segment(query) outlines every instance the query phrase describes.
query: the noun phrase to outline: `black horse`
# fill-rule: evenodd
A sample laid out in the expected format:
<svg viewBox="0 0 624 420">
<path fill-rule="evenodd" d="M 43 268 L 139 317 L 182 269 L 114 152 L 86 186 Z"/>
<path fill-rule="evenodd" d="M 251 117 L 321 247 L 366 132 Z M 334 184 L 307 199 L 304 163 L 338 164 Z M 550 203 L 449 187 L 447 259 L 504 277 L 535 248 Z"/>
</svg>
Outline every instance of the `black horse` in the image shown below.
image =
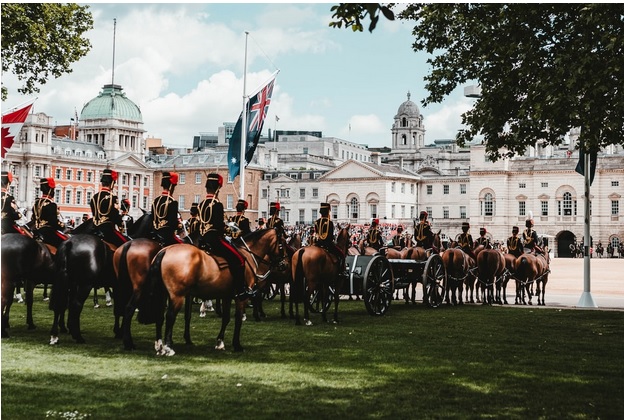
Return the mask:
<svg viewBox="0 0 624 420">
<path fill-rule="evenodd" d="M 66 311 L 68 312 L 67 327 L 74 340 L 79 343 L 85 343 L 80 330 L 80 317 L 84 304 L 92 289 L 102 287 L 113 287 L 112 253 L 110 248 L 97 236 L 90 234 L 75 234 L 61 244 L 57 250 L 55 261 L 56 273 L 50 299 L 50 307 L 54 312 L 54 319 L 51 331 L 50 344 L 56 344 L 58 340 L 59 327 Z"/>
<path fill-rule="evenodd" d="M 8 233 L 1 236 L 1 256 L 2 260 L 1 275 L 2 290 L 1 295 L 2 321 L 2 338 L 9 337 L 9 315 L 15 289 L 20 286 L 24 288 L 27 311 L 26 322 L 29 330 L 36 328 L 32 318 L 33 296 L 34 287 L 38 284 L 47 284 L 52 282 L 54 273 L 54 260 L 48 248 L 42 243 L 32 238 L 16 233 Z"/>
</svg>

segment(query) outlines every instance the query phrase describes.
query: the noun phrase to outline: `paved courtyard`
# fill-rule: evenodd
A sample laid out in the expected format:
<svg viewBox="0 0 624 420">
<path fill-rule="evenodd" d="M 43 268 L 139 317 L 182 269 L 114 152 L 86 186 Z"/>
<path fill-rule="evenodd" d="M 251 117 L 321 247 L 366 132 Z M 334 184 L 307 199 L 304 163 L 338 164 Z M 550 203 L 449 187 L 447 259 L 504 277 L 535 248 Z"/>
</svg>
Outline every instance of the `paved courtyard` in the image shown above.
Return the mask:
<svg viewBox="0 0 624 420">
<path fill-rule="evenodd" d="M 546 306 L 577 307 L 584 291 L 584 258 L 553 258 L 551 262 L 551 272 L 545 294 Z M 598 309 L 619 309 L 624 310 L 624 258 L 591 258 L 590 263 L 590 295 Z M 508 298 L 514 294 L 514 284 L 510 282 L 508 288 Z"/>
</svg>

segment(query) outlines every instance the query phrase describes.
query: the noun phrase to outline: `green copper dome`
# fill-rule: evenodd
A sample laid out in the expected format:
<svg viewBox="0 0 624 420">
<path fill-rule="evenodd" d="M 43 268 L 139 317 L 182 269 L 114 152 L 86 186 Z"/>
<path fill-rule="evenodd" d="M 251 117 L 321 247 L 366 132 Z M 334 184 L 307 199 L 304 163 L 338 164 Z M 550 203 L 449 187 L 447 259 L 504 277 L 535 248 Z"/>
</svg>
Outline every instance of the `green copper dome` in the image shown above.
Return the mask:
<svg viewBox="0 0 624 420">
<path fill-rule="evenodd" d="M 127 98 L 120 85 L 110 84 L 106 84 L 102 89 L 98 96 L 87 103 L 83 108 L 80 116 L 80 120 L 101 119 L 115 119 L 138 122 L 142 123 L 142 115 L 138 106 L 133 102 Z"/>
</svg>

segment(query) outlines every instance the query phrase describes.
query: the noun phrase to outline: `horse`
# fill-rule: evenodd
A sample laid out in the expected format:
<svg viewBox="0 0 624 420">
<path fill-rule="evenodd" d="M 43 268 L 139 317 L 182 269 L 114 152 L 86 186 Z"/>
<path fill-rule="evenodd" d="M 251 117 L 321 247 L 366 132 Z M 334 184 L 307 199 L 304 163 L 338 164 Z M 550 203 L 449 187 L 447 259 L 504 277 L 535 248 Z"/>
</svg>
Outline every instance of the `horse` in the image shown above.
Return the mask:
<svg viewBox="0 0 624 420">
<path fill-rule="evenodd" d="M 549 264 L 549 257 L 546 249 L 546 254 L 538 254 L 526 253 L 517 258 L 515 262 L 516 271 L 515 276 L 520 283 L 522 288 L 522 301 L 525 305 L 524 293 L 526 289 L 528 296 L 528 304 L 532 306 L 532 287 L 534 282 L 536 286 L 536 294 L 538 298 L 538 305 L 545 306 L 544 298 L 546 285 L 548 281 L 548 274 L 550 273 Z"/>
<path fill-rule="evenodd" d="M 50 298 L 50 307 L 54 312 L 54 321 L 50 332 L 51 336 L 50 342 L 51 346 L 59 342 L 58 333 L 66 310 L 68 311 L 67 326 L 72 338 L 78 343 L 85 343 L 80 330 L 80 317 L 84 304 L 92 289 L 106 286 L 113 287 L 112 251 L 100 238 L 91 234 L 76 234 L 63 241 L 57 250 L 55 261 L 56 275 L 54 281 Z"/>
<path fill-rule="evenodd" d="M 7 233 L 2 235 L 1 244 L 1 257 L 2 261 L 1 270 L 1 307 L 2 311 L 1 330 L 1 338 L 9 337 L 9 316 L 15 288 L 21 285 L 25 291 L 25 299 L 27 310 L 26 322 L 29 329 L 36 329 L 32 315 L 33 301 L 33 292 L 36 285 L 42 283 L 47 284 L 52 282 L 54 273 L 54 259 L 49 249 L 45 244 L 30 237 L 17 233 Z"/>
<path fill-rule="evenodd" d="M 424 261 L 433 253 L 437 253 L 442 250 L 440 237 L 441 231 L 440 229 L 438 232 L 433 234 L 431 241 L 431 245 L 427 247 L 415 246 L 410 246 L 401 250 L 401 259 L 409 260 Z M 416 300 L 416 287 L 420 280 L 418 276 L 412 276 L 412 280 L 408 286 L 403 289 L 403 293 L 406 305 L 410 303 L 415 304 Z M 409 291 L 411 286 L 411 298 Z M 423 295 L 426 293 L 423 289 Z"/>
<path fill-rule="evenodd" d="M 444 251 L 442 255 L 442 261 L 446 270 L 447 282 L 447 287 L 445 299 L 447 304 L 458 305 L 456 304 L 463 305 L 463 286 L 467 277 L 472 275 L 470 270 L 471 266 L 471 259 L 460 247 L 453 247 Z"/>
<path fill-rule="evenodd" d="M 291 266 L 293 282 L 291 289 L 291 299 L 295 305 L 295 315 L 296 325 L 301 325 L 298 303 L 304 303 L 304 321 L 306 325 L 313 325 L 308 316 L 311 309 L 311 297 L 315 291 L 320 292 L 321 311 L 323 321 L 327 323 L 327 311 L 330 305 L 329 298 L 331 293 L 330 288 L 334 288 L 334 323 L 338 323 L 338 305 L 342 278 L 336 257 L 322 247 L 314 245 L 301 248 L 292 255 Z M 341 228 L 336 238 L 336 244 L 345 256 L 350 243 L 349 225 Z"/>
<path fill-rule="evenodd" d="M 177 315 L 188 296 L 195 296 L 201 299 L 222 299 L 222 322 L 215 349 L 225 350 L 224 339 L 225 331 L 231 317 L 230 310 L 235 291 L 233 278 L 224 258 L 210 254 L 190 244 L 175 244 L 160 250 L 152 262 L 142 293 L 142 298 L 139 302 L 138 321 L 143 324 L 156 323 L 156 338 L 155 347 L 158 355 L 174 356 L 172 335 L 174 323 Z M 262 286 L 273 269 L 282 266 L 284 258 L 284 251 L 276 229 L 264 229 L 253 232 L 245 237 L 233 241 L 245 259 L 245 279 L 247 286 L 256 290 Z M 232 345 L 235 352 L 244 351 L 239 339 L 245 301 L 236 300 L 235 323 Z M 185 336 L 188 344 L 190 325 L 190 310 L 185 312 Z M 165 306 L 167 306 L 164 342 L 163 343 L 162 330 Z"/>
<path fill-rule="evenodd" d="M 285 286 L 292 282 L 290 263 L 292 256 L 302 245 L 301 235 L 295 231 L 289 239 L 288 242 L 284 241 L 282 245 L 286 253 L 286 263 L 284 270 L 272 270 L 271 274 L 268 278 L 264 290 L 268 289 L 272 286 L 276 287 L 280 295 L 281 312 L 281 319 L 287 318 L 286 311 L 286 293 Z M 262 304 L 266 294 L 267 293 L 257 293 L 254 299 L 252 299 L 254 320 L 258 321 L 266 317 Z M 294 319 L 293 305 L 290 302 L 289 313 L 290 318 Z"/>
<path fill-rule="evenodd" d="M 494 303 L 494 284 L 498 288 L 506 266 L 505 263 L 505 259 L 501 251 L 496 249 L 486 248 L 477 253 L 478 280 L 482 288 L 483 304 L 490 304 Z"/>
<path fill-rule="evenodd" d="M 505 271 L 503 275 L 502 282 L 497 284 L 497 299 L 502 301 L 503 304 L 508 304 L 506 293 L 507 285 L 511 278 L 515 278 L 515 262 L 518 256 L 508 252 L 503 254 L 505 261 Z M 515 304 L 520 304 L 519 283 L 516 279 L 516 293 Z M 502 297 L 500 296 L 501 292 L 502 287 Z"/>
</svg>

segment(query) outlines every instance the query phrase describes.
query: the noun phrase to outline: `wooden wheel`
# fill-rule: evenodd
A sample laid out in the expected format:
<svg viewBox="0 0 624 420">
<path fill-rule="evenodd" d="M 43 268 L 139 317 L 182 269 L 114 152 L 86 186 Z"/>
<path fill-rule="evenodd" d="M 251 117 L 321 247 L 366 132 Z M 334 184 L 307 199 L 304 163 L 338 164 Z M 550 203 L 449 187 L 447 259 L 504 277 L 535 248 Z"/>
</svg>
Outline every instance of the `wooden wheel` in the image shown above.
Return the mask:
<svg viewBox="0 0 624 420">
<path fill-rule="evenodd" d="M 389 261 L 384 256 L 374 256 L 371 260 L 366 268 L 363 281 L 363 297 L 366 308 L 369 314 L 377 316 L 382 315 L 388 310 L 391 302 L 394 289 L 394 281 L 392 272 Z"/>
<path fill-rule="evenodd" d="M 315 290 L 312 294 L 310 298 L 310 311 L 314 313 L 319 313 L 321 310 L 322 300 L 322 296 L 319 290 Z M 335 292 L 335 288 L 331 285 L 329 288 L 329 296 L 326 301 L 326 305 L 325 312 L 329 311 L 329 310 L 334 299 Z"/>
<path fill-rule="evenodd" d="M 435 308 L 440 306 L 444 298 L 446 287 L 446 272 L 441 257 L 437 254 L 433 254 L 427 260 L 423 274 L 423 278 L 424 300 L 427 305 Z"/>
</svg>

